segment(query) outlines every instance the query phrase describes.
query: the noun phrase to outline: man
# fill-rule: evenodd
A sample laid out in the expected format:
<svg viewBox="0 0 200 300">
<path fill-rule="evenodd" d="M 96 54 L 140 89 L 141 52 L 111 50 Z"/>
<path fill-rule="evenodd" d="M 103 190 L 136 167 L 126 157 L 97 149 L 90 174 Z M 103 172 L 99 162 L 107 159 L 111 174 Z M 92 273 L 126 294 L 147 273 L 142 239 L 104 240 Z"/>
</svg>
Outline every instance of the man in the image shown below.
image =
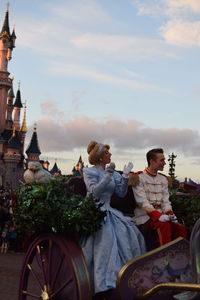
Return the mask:
<svg viewBox="0 0 200 300">
<path fill-rule="evenodd" d="M 152 229 L 157 231 L 158 235 L 158 241 L 160 246 L 165 244 L 169 242 L 178 237 L 187 237 L 187 233 L 186 229 L 182 224 L 178 223 L 177 219 L 173 211 L 169 198 L 168 185 L 168 181 L 165 175 L 157 172 L 159 171 L 163 171 L 165 164 L 165 159 L 163 149 L 159 148 L 150 150 L 146 155 L 148 166 L 143 172 L 138 172 L 138 174 L 132 177 L 138 176 L 138 183 L 133 186 L 133 191 L 135 198 L 137 206 L 134 212 L 134 220 L 137 225 L 143 224 L 148 227 L 152 228 Z"/>
</svg>

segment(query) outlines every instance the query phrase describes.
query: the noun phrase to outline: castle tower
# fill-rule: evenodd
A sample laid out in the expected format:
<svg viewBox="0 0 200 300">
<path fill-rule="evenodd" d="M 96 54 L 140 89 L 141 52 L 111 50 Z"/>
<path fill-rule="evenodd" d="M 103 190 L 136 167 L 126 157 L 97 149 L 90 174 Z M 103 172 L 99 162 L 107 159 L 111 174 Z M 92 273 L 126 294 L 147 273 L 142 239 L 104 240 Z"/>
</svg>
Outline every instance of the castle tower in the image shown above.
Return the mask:
<svg viewBox="0 0 200 300">
<path fill-rule="evenodd" d="M 13 105 L 14 109 L 13 107 L 13 119 L 14 125 L 16 129 L 16 130 L 20 130 L 20 113 L 21 109 L 23 106 L 21 100 L 21 96 L 20 87 L 19 85 L 17 92 L 15 101 Z"/>
<path fill-rule="evenodd" d="M 5 128 L 9 130 L 12 130 L 13 126 L 12 114 L 13 110 L 13 100 L 15 96 L 14 94 L 13 87 L 11 87 L 8 92 L 7 101 L 7 112 L 6 121 Z"/>
<path fill-rule="evenodd" d="M 0 35 L 0 105 L 1 109 L 0 110 L 0 133 L 4 131 L 5 127 L 6 117 L 7 99 L 7 95 L 8 91 L 12 86 L 12 81 L 9 77 L 9 73 L 7 69 L 8 63 L 8 62 L 11 58 L 12 51 L 15 46 L 15 41 L 16 37 L 14 31 L 13 31 L 12 35 L 10 34 L 9 23 L 9 13 L 8 8 L 7 8 L 3 25 Z"/>
<path fill-rule="evenodd" d="M 57 163 L 55 162 L 53 167 L 50 171 L 50 173 L 54 176 L 60 176 L 61 174 L 61 172 L 57 165 Z"/>
<path fill-rule="evenodd" d="M 23 164 L 21 169 L 20 167 L 20 163 L 22 163 L 21 158 L 21 144 L 18 132 L 16 131 L 14 126 L 13 131 L 12 137 L 8 140 L 7 145 L 7 151 L 8 152 L 4 153 L 3 160 L 5 164 L 5 168 L 4 181 L 3 179 L 4 186 L 9 188 L 14 189 L 19 185 L 22 178 L 23 170 Z"/>
<path fill-rule="evenodd" d="M 26 102 L 24 105 L 24 115 L 21 128 L 20 133 L 21 131 L 21 137 L 22 149 L 22 153 L 24 153 L 24 147 L 25 139 L 27 131 L 26 118 Z"/>
<path fill-rule="evenodd" d="M 75 168 L 77 168 L 75 169 L 82 173 L 82 169 L 84 168 L 84 164 L 82 160 L 82 156 L 80 156 Z"/>
<path fill-rule="evenodd" d="M 29 145 L 26 151 L 27 156 L 28 158 L 27 157 L 27 162 L 32 161 L 39 161 L 39 156 L 41 153 L 39 145 L 38 140 L 36 129 L 36 127 L 34 127 L 34 132 L 33 132 L 31 140 Z"/>
<path fill-rule="evenodd" d="M 84 162 L 82 161 L 82 157 L 80 156 L 78 161 L 76 165 L 73 167 L 72 172 L 73 176 L 82 176 L 83 172 L 82 169 L 83 171 L 84 166 Z"/>
<path fill-rule="evenodd" d="M 0 183 L 6 188 L 8 187 L 14 189 L 19 185 L 23 177 L 24 167 L 24 162 L 23 147 L 24 139 L 22 139 L 22 133 L 19 131 L 20 127 L 20 106 L 18 102 L 18 96 L 16 97 L 18 106 L 18 110 L 15 114 L 15 125 L 14 127 L 13 114 L 13 103 L 14 99 L 13 82 L 13 78 L 9 77 L 10 73 L 8 71 L 8 63 L 12 56 L 12 52 L 15 45 L 16 36 L 15 33 L 15 29 L 10 35 L 9 20 L 9 11 L 7 7 L 3 24 L 2 29 L 0 32 Z"/>
</svg>

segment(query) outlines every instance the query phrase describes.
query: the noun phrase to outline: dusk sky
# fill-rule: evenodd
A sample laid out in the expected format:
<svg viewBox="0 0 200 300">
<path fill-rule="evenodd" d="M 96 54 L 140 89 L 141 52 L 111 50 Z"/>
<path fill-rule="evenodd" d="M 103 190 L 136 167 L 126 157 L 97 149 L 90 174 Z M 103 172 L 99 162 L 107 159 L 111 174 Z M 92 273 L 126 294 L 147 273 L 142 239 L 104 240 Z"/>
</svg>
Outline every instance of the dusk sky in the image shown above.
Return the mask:
<svg viewBox="0 0 200 300">
<path fill-rule="evenodd" d="M 49 160 L 52 168 L 56 158 L 58 166 L 64 174 L 69 173 L 81 154 L 85 164 L 88 164 L 86 148 L 91 139 L 110 144 L 113 159 L 117 169 L 122 169 L 124 164 L 133 161 L 135 171 L 143 170 L 146 165 L 145 156 L 147 150 L 156 147 L 164 147 L 166 158 L 173 152 L 177 155 L 176 162 L 176 175 L 181 181 L 185 176 L 200 182 L 200 31 L 200 0 L 194 0 L 41 0 L 11 0 L 9 8 L 9 18 L 11 32 L 14 25 L 17 38 L 12 60 L 9 63 L 8 69 L 14 79 L 14 90 L 16 95 L 19 80 L 22 100 L 27 102 L 27 118 L 28 132 L 26 141 L 28 145 L 36 122 L 39 142 L 42 154 L 40 158 Z M 6 0 L 0 7 L 1 24 L 3 24 L 6 7 Z M 168 161 L 164 171 L 168 174 Z"/>
</svg>

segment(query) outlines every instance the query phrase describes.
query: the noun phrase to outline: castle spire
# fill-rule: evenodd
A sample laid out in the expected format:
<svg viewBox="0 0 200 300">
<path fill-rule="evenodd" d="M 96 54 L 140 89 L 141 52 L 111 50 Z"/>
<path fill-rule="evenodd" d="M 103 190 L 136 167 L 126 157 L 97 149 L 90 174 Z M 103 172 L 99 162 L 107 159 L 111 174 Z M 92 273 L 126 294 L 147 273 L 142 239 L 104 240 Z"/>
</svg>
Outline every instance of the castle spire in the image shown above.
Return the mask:
<svg viewBox="0 0 200 300">
<path fill-rule="evenodd" d="M 21 93 L 19 88 L 17 91 L 17 92 L 14 104 L 13 105 L 14 109 L 13 110 L 13 117 L 14 125 L 16 128 L 16 130 L 20 130 L 20 111 L 23 106 L 21 100 Z"/>
<path fill-rule="evenodd" d="M 14 25 L 13 30 L 11 36 L 12 44 L 12 48 L 16 47 L 15 46 L 15 41 L 17 37 L 16 36 L 15 31 L 15 27 Z"/>
<path fill-rule="evenodd" d="M 53 167 L 50 171 L 50 172 L 53 176 L 57 176 L 61 175 L 61 171 L 59 169 L 57 165 L 57 161 L 56 163 L 57 159 L 56 159 Z"/>
<path fill-rule="evenodd" d="M 12 55 L 12 42 L 10 34 L 9 23 L 9 14 L 8 9 L 7 7 L 4 23 L 2 29 L 0 33 L 0 87 L 1 85 L 0 92 L 0 132 L 1 132 L 5 129 L 6 121 L 5 123 L 6 117 L 7 98 L 7 94 L 8 90 L 12 87 L 12 81 L 9 77 L 9 73 L 7 69 L 8 65 L 8 61 L 11 59 Z"/>
<path fill-rule="evenodd" d="M 36 124 L 34 127 L 34 131 L 29 145 L 26 151 L 27 157 L 28 155 L 28 160 L 31 161 L 29 160 L 35 161 L 39 161 L 39 156 L 41 153 L 39 145 L 38 140 L 36 129 Z"/>
<path fill-rule="evenodd" d="M 10 37 L 10 33 L 9 22 L 9 3 L 7 3 L 6 13 L 5 15 L 4 22 L 2 28 L 0 36 L 1 35 L 2 36 L 6 36 L 6 34 L 9 38 Z"/>
<path fill-rule="evenodd" d="M 22 124 L 21 128 L 21 132 L 26 133 L 27 132 L 26 119 L 26 102 L 25 100 L 24 107 L 24 115 Z"/>
<path fill-rule="evenodd" d="M 20 83 L 19 81 L 18 86 L 18 88 L 16 96 L 15 102 L 13 106 L 15 107 L 22 108 L 23 106 L 21 100 L 20 84 Z"/>
</svg>

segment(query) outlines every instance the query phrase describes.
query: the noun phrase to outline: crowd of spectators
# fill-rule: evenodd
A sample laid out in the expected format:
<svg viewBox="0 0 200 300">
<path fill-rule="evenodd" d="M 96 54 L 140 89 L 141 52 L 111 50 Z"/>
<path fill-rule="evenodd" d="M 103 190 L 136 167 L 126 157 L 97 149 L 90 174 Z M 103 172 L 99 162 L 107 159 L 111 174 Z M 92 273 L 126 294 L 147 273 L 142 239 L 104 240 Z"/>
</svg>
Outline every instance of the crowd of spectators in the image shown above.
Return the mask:
<svg viewBox="0 0 200 300">
<path fill-rule="evenodd" d="M 13 213 L 12 208 L 14 200 L 13 193 L 12 191 L 1 186 L 0 189 L 0 254 L 3 253 L 7 253 L 8 251 L 13 252 L 22 252 L 23 250 L 23 238 L 24 240 L 23 234 L 16 230 L 13 220 Z"/>
</svg>

